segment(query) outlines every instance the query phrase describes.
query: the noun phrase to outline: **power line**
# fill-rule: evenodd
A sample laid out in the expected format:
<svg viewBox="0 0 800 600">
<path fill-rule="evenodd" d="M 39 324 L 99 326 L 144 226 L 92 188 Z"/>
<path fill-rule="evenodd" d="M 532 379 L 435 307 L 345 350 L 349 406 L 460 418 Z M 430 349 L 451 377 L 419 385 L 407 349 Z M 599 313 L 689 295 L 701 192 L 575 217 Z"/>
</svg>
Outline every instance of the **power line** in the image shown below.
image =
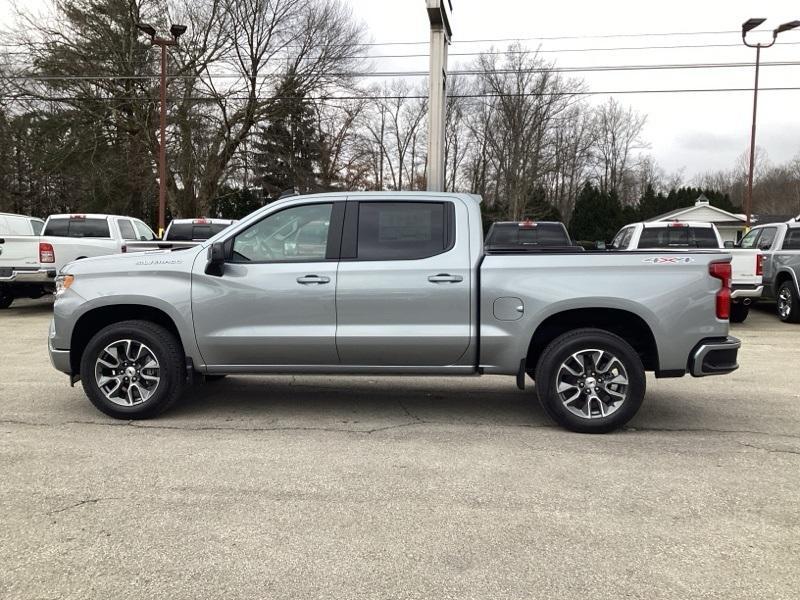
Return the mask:
<svg viewBox="0 0 800 600">
<path fill-rule="evenodd" d="M 609 90 L 590 90 L 565 92 L 521 93 L 481 93 L 451 94 L 449 98 L 471 99 L 488 98 L 523 97 L 575 96 L 657 94 L 700 93 L 734 93 L 743 92 L 752 93 L 752 87 L 726 88 L 693 88 L 659 89 Z M 413 95 L 355 95 L 333 96 L 308 96 L 301 98 L 286 96 L 256 97 L 260 101 L 268 100 L 272 101 L 287 100 L 318 101 L 325 102 L 339 100 L 412 100 L 428 99 L 427 95 L 411 94 Z M 155 98 L 137 96 L 98 98 L 77 98 L 70 96 L 54 96 L 40 97 L 33 95 L 21 95 L 17 96 L 0 96 L 0 101 L 12 101 L 23 102 L 30 101 L 53 102 L 107 102 L 134 101 L 157 102 Z M 249 97 L 243 96 L 220 97 L 198 96 L 168 96 L 168 101 L 183 100 L 198 102 L 221 103 L 232 101 L 247 101 Z M 760 87 L 759 92 L 800 91 L 800 86 L 787 86 L 785 87 Z"/>
<path fill-rule="evenodd" d="M 655 50 L 690 49 L 709 49 L 734 47 L 739 48 L 743 47 L 741 43 L 732 43 L 728 44 L 693 44 L 634 46 L 575 48 L 511 50 L 491 50 L 460 52 L 450 52 L 448 56 L 499 56 L 529 54 L 533 55 L 542 54 L 571 53 L 632 51 Z M 429 53 L 409 54 L 358 55 L 343 57 L 343 60 L 371 60 L 417 58 L 429 58 Z M 15 63 L 0 63 L 0 66 L 13 67 L 34 67 L 30 64 L 21 62 Z M 93 54 L 91 58 L 97 58 L 117 56 L 117 54 L 109 53 Z M 791 46 L 800 45 L 800 42 L 776 42 L 776 46 Z M 144 60 L 142 61 L 135 61 L 131 64 L 151 65 L 153 60 Z M 316 57 L 304 57 L 303 60 L 314 60 Z M 10 54 L 28 55 L 28 53 L 19 52 Z"/>
<path fill-rule="evenodd" d="M 491 43 L 500 42 L 548 41 L 563 40 L 596 39 L 638 38 L 655 37 L 682 37 L 687 36 L 741 34 L 741 29 L 734 30 L 715 30 L 671 32 L 653 32 L 629 33 L 564 35 L 524 37 L 492 38 L 455 39 L 450 42 L 454 45 L 459 44 Z M 350 45 L 369 47 L 424 45 L 430 44 L 429 40 L 411 41 L 399 41 L 367 42 L 356 44 L 336 44 L 332 47 Z M 0 47 L 28 47 L 26 43 L 0 43 Z M 772 33 L 771 29 L 755 29 L 750 33 Z M 297 46 L 287 45 L 288 48 Z"/>
<path fill-rule="evenodd" d="M 728 63 L 690 63 L 638 65 L 606 65 L 569 67 L 549 66 L 521 69 L 467 70 L 452 70 L 447 73 L 451 76 L 474 76 L 498 74 L 541 73 L 625 72 L 630 71 L 704 69 L 733 68 L 750 68 L 756 65 L 752 62 L 730 62 Z M 159 78 L 157 74 L 151 75 L 8 75 L 0 77 L 11 80 L 56 81 L 104 81 L 127 80 L 149 80 Z M 376 77 L 428 77 L 428 71 L 378 71 L 374 72 L 330 72 L 329 77 L 371 78 Z M 250 75 L 239 73 L 209 72 L 205 74 L 175 75 L 167 76 L 171 80 L 216 78 L 221 79 L 247 79 Z M 761 62 L 761 67 L 795 67 L 800 66 L 798 61 Z M 259 79 L 280 78 L 284 75 L 277 73 L 266 73 L 255 77 Z"/>
</svg>

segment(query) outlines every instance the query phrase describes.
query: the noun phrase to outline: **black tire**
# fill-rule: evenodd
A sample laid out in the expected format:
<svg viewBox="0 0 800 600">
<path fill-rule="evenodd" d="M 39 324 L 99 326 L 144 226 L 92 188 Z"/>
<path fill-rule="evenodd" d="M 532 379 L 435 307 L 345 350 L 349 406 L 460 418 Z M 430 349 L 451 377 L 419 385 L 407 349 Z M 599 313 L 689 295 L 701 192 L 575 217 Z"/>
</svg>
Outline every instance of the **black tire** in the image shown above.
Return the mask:
<svg viewBox="0 0 800 600">
<path fill-rule="evenodd" d="M 732 303 L 730 309 L 730 316 L 729 321 L 732 323 L 740 323 L 744 322 L 747 318 L 749 314 L 750 307 L 740 302 Z"/>
<path fill-rule="evenodd" d="M 14 296 L 5 293 L 0 291 L 0 310 L 9 308 L 14 300 Z"/>
<path fill-rule="evenodd" d="M 179 340 L 170 332 L 163 327 L 152 322 L 139 320 L 129 320 L 109 325 L 93 336 L 86 347 L 81 358 L 80 371 L 83 388 L 92 403 L 105 414 L 120 419 L 145 419 L 154 417 L 166 410 L 179 399 L 185 387 L 186 378 L 184 354 Z M 149 398 L 138 404 L 130 406 L 123 406 L 108 399 L 100 388 L 95 373 L 96 362 L 105 348 L 116 341 L 129 339 L 145 345 L 152 352 L 158 362 L 160 380 Z"/>
<path fill-rule="evenodd" d="M 221 380 L 227 377 L 227 375 L 223 374 L 219 374 L 217 375 L 205 375 L 205 381 L 208 382 L 216 382 Z"/>
<path fill-rule="evenodd" d="M 637 413 L 643 401 L 646 387 L 645 374 L 641 359 L 631 345 L 618 336 L 600 329 L 587 328 L 572 331 L 562 335 L 549 344 L 542 354 L 536 368 L 535 386 L 539 400 L 546 413 L 557 423 L 568 430 L 583 433 L 606 433 L 622 427 Z M 627 377 L 627 387 L 624 391 L 624 398 L 617 407 L 615 402 L 604 402 L 600 397 L 613 398 L 605 390 L 613 386 L 616 393 L 620 393 L 620 385 L 602 382 L 606 373 L 615 374 L 610 365 L 605 365 L 603 369 L 594 370 L 597 366 L 589 367 L 584 363 L 581 369 L 588 372 L 588 377 L 574 377 L 574 385 L 568 384 L 578 392 L 572 408 L 586 415 L 578 416 L 568 408 L 557 390 L 558 378 L 564 364 L 574 355 L 583 352 L 590 356 L 599 356 L 600 360 L 591 359 L 603 366 L 603 361 L 612 355 L 621 364 Z M 600 384 L 599 390 L 581 409 L 581 401 L 586 398 L 583 394 L 590 385 L 594 391 L 596 384 Z M 607 415 L 586 416 L 606 410 L 612 411 Z M 591 354 L 588 350 L 603 350 L 603 356 Z M 617 366 L 613 367 L 617 373 L 621 372 Z"/>
<path fill-rule="evenodd" d="M 780 320 L 789 323 L 796 323 L 800 322 L 800 299 L 793 283 L 791 280 L 785 280 L 779 287 L 776 298 L 777 313 Z"/>
</svg>

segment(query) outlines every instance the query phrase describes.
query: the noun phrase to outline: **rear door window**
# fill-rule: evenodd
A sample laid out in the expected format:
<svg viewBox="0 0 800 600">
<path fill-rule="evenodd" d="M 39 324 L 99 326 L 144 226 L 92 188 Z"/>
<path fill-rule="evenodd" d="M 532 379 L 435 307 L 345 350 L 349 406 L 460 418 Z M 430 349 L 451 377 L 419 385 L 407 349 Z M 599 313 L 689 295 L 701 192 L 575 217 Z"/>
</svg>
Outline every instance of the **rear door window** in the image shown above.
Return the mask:
<svg viewBox="0 0 800 600">
<path fill-rule="evenodd" d="M 137 236 L 133 226 L 130 220 L 125 219 L 118 220 L 118 224 L 122 238 L 125 240 L 136 240 Z"/>
<path fill-rule="evenodd" d="M 783 250 L 800 250 L 800 228 L 793 228 L 788 230 L 783 244 Z"/>
<path fill-rule="evenodd" d="M 357 260 L 406 260 L 426 258 L 442 253 L 452 246 L 453 241 L 448 224 L 451 220 L 450 211 L 445 208 L 446 204 L 451 207 L 451 203 L 431 202 L 414 203 L 410 202 L 395 203 L 391 202 L 359 202 L 358 221 Z"/>
</svg>

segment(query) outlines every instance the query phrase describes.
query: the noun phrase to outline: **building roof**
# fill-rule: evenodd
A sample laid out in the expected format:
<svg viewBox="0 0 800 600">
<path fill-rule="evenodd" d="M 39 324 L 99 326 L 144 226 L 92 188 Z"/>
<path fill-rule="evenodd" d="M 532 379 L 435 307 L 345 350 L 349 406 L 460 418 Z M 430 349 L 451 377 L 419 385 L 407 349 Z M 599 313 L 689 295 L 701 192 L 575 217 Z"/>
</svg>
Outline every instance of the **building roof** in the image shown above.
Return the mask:
<svg viewBox="0 0 800 600">
<path fill-rule="evenodd" d="M 650 218 L 647 222 L 672 220 L 681 217 L 685 219 L 689 219 L 689 214 L 693 211 L 701 208 L 719 213 L 721 220 L 726 224 L 741 223 L 743 224 L 747 221 L 745 215 L 731 213 L 715 206 L 711 205 L 707 198 L 702 193 L 693 206 L 678 209 Z"/>
</svg>

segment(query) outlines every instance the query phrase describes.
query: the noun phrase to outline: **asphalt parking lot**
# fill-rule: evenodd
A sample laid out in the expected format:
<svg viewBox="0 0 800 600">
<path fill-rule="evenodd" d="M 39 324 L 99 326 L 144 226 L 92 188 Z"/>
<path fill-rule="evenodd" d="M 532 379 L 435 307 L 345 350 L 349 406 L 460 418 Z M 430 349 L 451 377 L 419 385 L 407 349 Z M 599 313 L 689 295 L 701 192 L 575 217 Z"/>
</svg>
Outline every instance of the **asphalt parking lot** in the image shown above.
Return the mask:
<svg viewBox="0 0 800 600">
<path fill-rule="evenodd" d="M 800 585 L 800 327 L 780 323 L 766 308 L 732 331 L 744 341 L 739 371 L 723 378 L 650 380 L 645 406 L 625 431 L 600 437 L 572 434 L 552 426 L 529 392 L 518 392 L 512 378 L 409 378 L 237 377 L 193 389 L 184 402 L 157 420 L 127 424 L 104 417 L 48 363 L 45 342 L 50 307 L 46 301 L 20 301 L 0 315 L 0 594 L 9 598 L 525 598 L 797 598 Z"/>
</svg>

